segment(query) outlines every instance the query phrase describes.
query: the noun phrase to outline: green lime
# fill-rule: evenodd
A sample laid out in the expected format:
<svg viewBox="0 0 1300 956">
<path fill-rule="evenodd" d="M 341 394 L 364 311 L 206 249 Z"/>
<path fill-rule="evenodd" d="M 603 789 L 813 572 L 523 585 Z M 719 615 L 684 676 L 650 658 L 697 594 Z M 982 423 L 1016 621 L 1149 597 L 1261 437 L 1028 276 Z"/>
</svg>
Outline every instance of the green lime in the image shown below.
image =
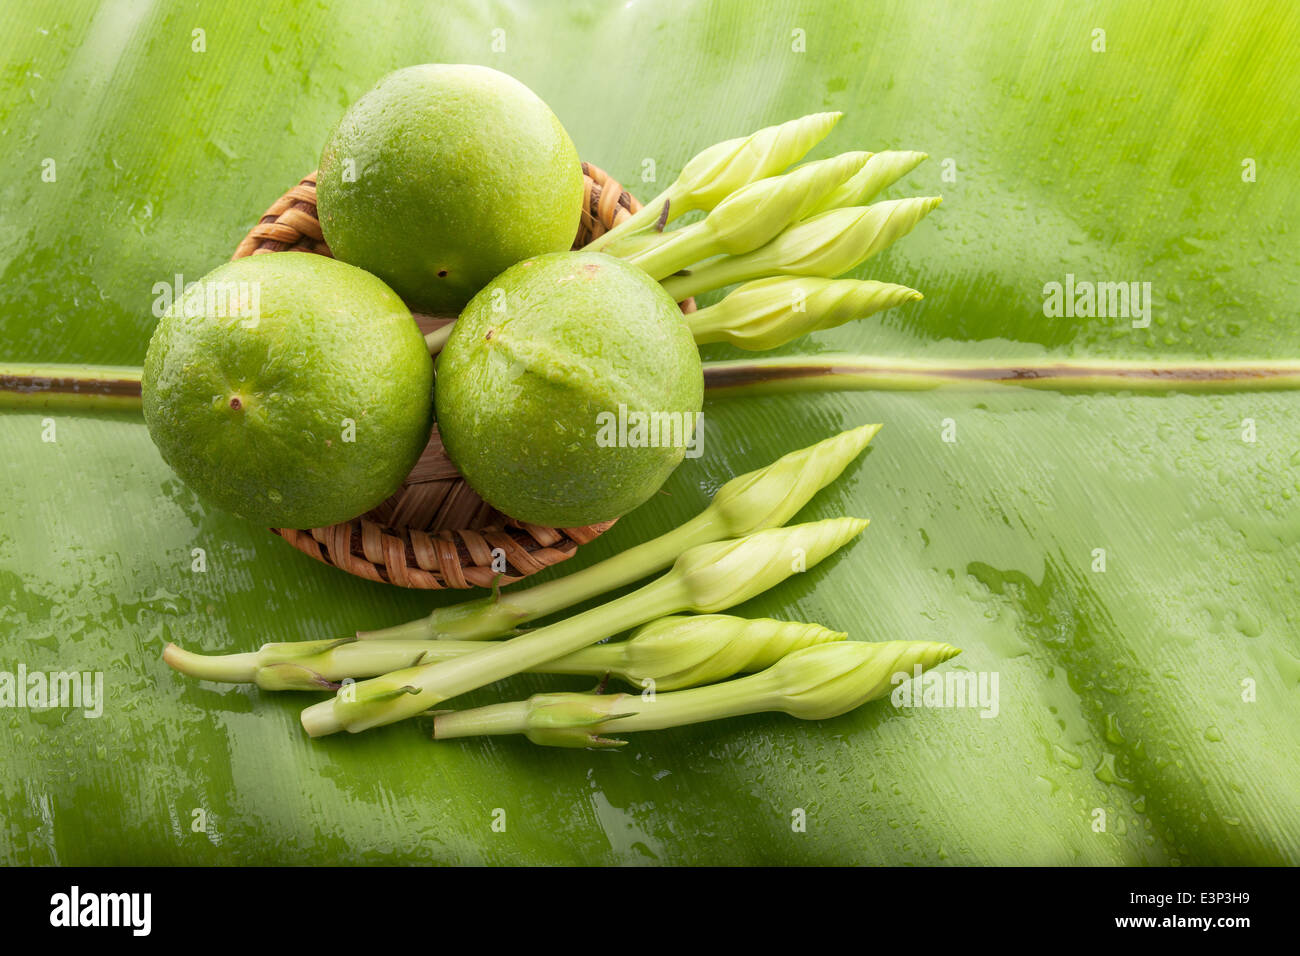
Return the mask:
<svg viewBox="0 0 1300 956">
<path fill-rule="evenodd" d="M 324 236 L 335 256 L 380 276 L 415 309 L 455 315 L 484 284 L 512 264 L 532 255 L 570 249 L 576 235 L 584 189 L 580 162 L 575 147 L 554 113 L 530 89 L 508 75 L 482 66 L 429 64 L 404 68 L 388 75 L 349 108 L 323 148 L 318 180 L 318 212 Z"/>
<path fill-rule="evenodd" d="M 676 304 L 660 285 L 635 266 L 600 253 L 571 252 L 539 256 L 510 267 L 474 297 L 455 324 L 436 366 L 435 402 L 440 433 L 447 452 L 472 487 L 489 503 L 512 518 L 544 526 L 575 527 L 620 517 L 653 495 L 686 454 L 698 454 L 698 421 L 703 395 L 702 367 L 693 338 Z"/>
<path fill-rule="evenodd" d="M 274 527 L 310 528 L 329 525 L 362 514 L 396 491 L 426 446 L 432 422 L 432 364 L 422 336 L 404 303 L 382 281 L 359 269 L 319 255 L 286 252 L 248 257 L 223 265 L 186 289 L 159 322 L 149 346 L 143 374 L 143 409 L 151 436 L 166 462 L 197 494 L 233 514 Z"/>
</svg>

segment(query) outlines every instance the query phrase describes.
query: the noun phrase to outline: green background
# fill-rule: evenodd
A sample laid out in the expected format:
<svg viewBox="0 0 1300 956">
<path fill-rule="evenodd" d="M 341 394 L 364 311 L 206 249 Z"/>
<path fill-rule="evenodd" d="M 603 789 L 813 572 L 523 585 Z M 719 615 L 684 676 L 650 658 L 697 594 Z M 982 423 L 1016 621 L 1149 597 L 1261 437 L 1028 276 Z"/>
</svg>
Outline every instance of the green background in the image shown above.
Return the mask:
<svg viewBox="0 0 1300 956">
<path fill-rule="evenodd" d="M 699 510 L 723 480 L 850 425 L 885 423 L 869 454 L 803 512 L 803 519 L 858 513 L 873 523 L 855 547 L 743 607 L 739 613 L 815 620 L 865 639 L 951 640 L 966 652 L 946 667 L 999 673 L 1000 710 L 899 710 L 883 702 L 817 725 L 773 715 L 640 736 L 619 753 L 545 750 L 515 738 L 434 744 L 420 723 L 309 742 L 297 722 L 305 698 L 183 680 L 158 659 L 166 640 L 213 652 L 342 634 L 411 619 L 442 598 L 361 582 L 305 558 L 266 532 L 202 506 L 165 467 L 136 418 L 37 411 L 0 414 L 0 670 L 103 670 L 108 698 L 101 720 L 62 710 L 0 712 L 0 860 L 7 863 L 965 863 L 1192 864 L 1300 862 L 1300 601 L 1296 594 L 1300 396 L 1290 393 L 1197 396 L 1057 395 L 1001 392 L 859 393 L 717 401 L 707 406 L 706 455 L 682 466 L 660 494 L 563 568 L 565 572 L 667 529 Z M 815 157 L 846 149 L 920 148 L 932 156 L 890 194 L 943 194 L 946 204 L 903 242 L 855 273 L 921 288 L 925 302 L 795 343 L 782 351 L 964 356 L 1300 357 L 1296 247 L 1300 14 L 1293 3 L 836 2 L 399 4 L 264 1 L 257 3 L 6 3 L 0 14 L 0 360 L 140 365 L 152 326 L 152 285 L 179 272 L 192 281 L 223 261 L 268 204 L 316 164 L 321 143 L 346 106 L 391 68 L 433 61 L 491 64 L 526 82 L 558 112 L 581 152 L 648 199 L 703 146 L 808 112 L 838 108 L 847 114 Z M 1084 280 L 1152 282 L 1155 316 L 1148 330 L 1123 320 L 1044 318 L 1042 287 L 1069 272 Z M 525 676 L 471 698 L 480 702 L 584 682 Z M 192 548 L 206 549 L 207 573 L 191 572 Z M 58 441 L 42 442 L 43 418 L 53 416 Z M 208 813 L 206 833 L 190 827 L 196 807 Z"/>
</svg>

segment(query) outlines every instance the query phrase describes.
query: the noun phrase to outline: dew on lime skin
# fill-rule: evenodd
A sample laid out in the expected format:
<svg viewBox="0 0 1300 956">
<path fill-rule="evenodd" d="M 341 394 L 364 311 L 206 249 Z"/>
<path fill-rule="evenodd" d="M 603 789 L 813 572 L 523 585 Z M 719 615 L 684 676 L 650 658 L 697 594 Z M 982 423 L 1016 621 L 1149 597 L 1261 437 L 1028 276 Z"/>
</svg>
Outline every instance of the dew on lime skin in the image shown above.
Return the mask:
<svg viewBox="0 0 1300 956">
<path fill-rule="evenodd" d="M 261 290 L 263 319 L 255 330 L 236 323 L 218 323 L 220 335 L 206 336 L 212 316 L 171 313 L 161 319 L 147 352 L 141 385 L 142 403 L 151 436 L 182 479 L 212 503 L 246 519 L 275 527 L 318 527 L 363 513 L 398 487 L 427 444 L 431 421 L 432 363 L 424 340 L 405 305 L 379 279 L 347 264 L 316 255 L 289 252 L 273 257 L 247 257 L 220 266 L 202 281 L 256 283 Z M 321 440 L 331 433 L 318 420 L 321 407 L 351 408 L 384 443 L 385 454 L 378 460 L 327 452 Z M 249 337 L 292 343 L 274 349 L 274 369 L 248 369 L 243 351 L 254 346 Z M 308 340 L 330 360 L 316 364 Z M 336 306 L 341 299 L 353 304 L 341 313 Z M 280 481 L 281 475 L 295 476 L 292 485 Z M 164 365 L 163 356 L 175 356 L 173 366 Z M 369 374 L 383 366 L 384 376 Z"/>
</svg>

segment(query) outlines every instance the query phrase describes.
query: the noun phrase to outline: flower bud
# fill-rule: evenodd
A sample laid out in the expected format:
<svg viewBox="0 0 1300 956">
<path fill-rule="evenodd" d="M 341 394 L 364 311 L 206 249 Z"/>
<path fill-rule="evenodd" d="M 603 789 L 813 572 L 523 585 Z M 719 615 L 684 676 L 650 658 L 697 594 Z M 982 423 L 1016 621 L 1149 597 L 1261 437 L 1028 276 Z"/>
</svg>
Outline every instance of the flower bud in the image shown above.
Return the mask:
<svg viewBox="0 0 1300 956">
<path fill-rule="evenodd" d="M 706 149 L 689 161 L 669 192 L 673 199 L 669 213 L 670 219 L 693 209 L 710 210 L 729 195 L 747 184 L 780 172 L 799 159 L 826 136 L 842 116 L 838 111 L 808 115 L 791 121 L 761 129 L 748 136 L 722 142 Z"/>
<path fill-rule="evenodd" d="M 925 153 L 910 151 L 884 151 L 873 155 L 855 175 L 821 200 L 808 215 L 839 207 L 864 205 L 886 188 L 911 171 L 928 157 Z"/>
<path fill-rule="evenodd" d="M 762 350 L 774 348 L 810 332 L 831 328 L 922 297 L 920 293 L 904 286 L 870 280 L 834 279 L 809 276 L 778 276 L 746 283 L 716 304 L 686 317 L 698 345 L 722 341 L 749 350 Z"/>
<path fill-rule="evenodd" d="M 671 573 L 679 578 L 688 606 L 702 612 L 720 611 L 749 599 L 773 587 L 795 573 L 812 567 L 860 533 L 869 524 L 866 519 L 844 517 L 763 530 L 738 539 L 701 545 L 686 551 L 675 563 Z"/>
<path fill-rule="evenodd" d="M 871 156 L 869 152 L 849 152 L 825 160 L 808 163 L 786 174 L 758 180 L 728 196 L 709 213 L 704 223 L 714 237 L 714 253 L 739 254 L 764 246 L 791 224 L 810 214 L 826 196 L 864 167 Z"/>
<path fill-rule="evenodd" d="M 880 428 L 880 424 L 869 424 L 845 431 L 833 437 L 788 454 L 767 466 L 732 479 L 723 485 L 714 496 L 708 510 L 725 529 L 728 536 L 737 537 L 767 528 L 783 525 L 819 491 L 834 481 L 863 450 Z"/>
<path fill-rule="evenodd" d="M 961 651 L 946 643 L 911 641 L 895 641 L 880 643 L 848 642 L 820 645 L 793 652 L 761 675 L 772 680 L 773 692 L 780 696 L 774 707 L 801 719 L 815 720 L 826 719 L 845 713 L 868 701 L 887 695 L 895 684 L 891 679 L 898 672 L 911 677 L 916 666 L 928 669 L 957 655 Z"/>
<path fill-rule="evenodd" d="M 623 677 L 634 683 L 652 679 L 658 691 L 712 683 L 739 673 L 762 670 L 793 651 L 823 643 L 845 640 L 846 635 L 811 623 L 778 621 L 770 619 L 748 619 L 725 615 L 707 614 L 703 615 L 675 615 L 662 618 L 637 630 L 624 646 Z"/>
<path fill-rule="evenodd" d="M 663 286 L 678 301 L 727 285 L 775 275 L 839 276 L 853 269 L 909 232 L 926 215 L 941 203 L 941 197 L 912 197 L 861 206 L 833 209 L 796 223 L 763 247 L 738 256 L 720 258 L 687 273 L 664 279 Z"/>
</svg>

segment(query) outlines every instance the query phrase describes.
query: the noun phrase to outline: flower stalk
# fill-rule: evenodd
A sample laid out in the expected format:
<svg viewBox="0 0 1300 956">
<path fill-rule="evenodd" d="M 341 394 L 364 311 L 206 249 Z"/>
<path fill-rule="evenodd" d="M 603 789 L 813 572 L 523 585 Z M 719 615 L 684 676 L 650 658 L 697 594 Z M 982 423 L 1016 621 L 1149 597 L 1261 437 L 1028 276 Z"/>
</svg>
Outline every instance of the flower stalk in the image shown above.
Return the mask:
<svg viewBox="0 0 1300 956">
<path fill-rule="evenodd" d="M 788 173 L 759 180 L 736 191 L 722 201 L 702 220 L 682 229 L 657 235 L 657 243 L 640 242 L 637 249 L 623 257 L 658 280 L 715 255 L 740 255 L 765 245 L 793 223 L 807 217 L 825 197 L 860 170 L 872 155 L 865 152 L 849 152 L 829 159 L 808 163 Z"/>
<path fill-rule="evenodd" d="M 760 531 L 742 538 L 695 546 L 682 554 L 666 574 L 639 589 L 593 609 L 505 641 L 484 645 L 480 651 L 458 658 L 404 669 L 344 687 L 333 699 L 308 707 L 302 714 L 303 727 L 314 737 L 346 730 L 353 733 L 416 716 L 447 700 L 591 645 L 622 631 L 680 611 L 717 612 L 752 598 L 798 572 L 814 566 L 857 535 L 868 525 L 866 519 L 838 518 Z"/>
<path fill-rule="evenodd" d="M 523 734 L 533 743 L 550 746 L 586 748 L 619 747 L 627 742 L 607 734 L 663 729 L 767 711 L 780 711 L 803 720 L 822 720 L 838 716 L 888 694 L 901 681 L 948 660 L 961 652 L 947 643 L 896 641 L 881 643 L 848 642 L 823 644 L 792 652 L 761 673 L 719 684 L 654 695 L 539 694 L 523 701 L 444 713 L 434 719 L 434 739 L 494 734 Z"/>
<path fill-rule="evenodd" d="M 941 203 L 941 197 L 912 197 L 871 204 L 830 210 L 801 221 L 788 228 L 765 246 L 739 256 L 726 256 L 711 260 L 686 274 L 670 276 L 661 283 L 677 302 L 731 284 L 777 275 L 839 276 L 855 268 L 909 232 L 920 220 Z"/>
<path fill-rule="evenodd" d="M 904 286 L 870 280 L 834 279 L 804 276 L 782 277 L 778 276 L 745 283 L 716 304 L 685 316 L 697 344 L 723 342 L 748 350 L 772 349 L 808 333 L 835 327 L 923 297 L 920 292 Z"/>
<path fill-rule="evenodd" d="M 361 639 L 443 639 L 480 640 L 512 633 L 521 625 L 637 581 L 668 567 L 686 550 L 701 544 L 742 536 L 785 524 L 819 491 L 831 483 L 859 456 L 881 427 L 876 423 L 855 428 L 788 454 L 763 468 L 735 477 L 721 487 L 705 510 L 674 530 L 582 570 L 530 588 L 496 594 L 436 609 L 424 618 L 380 630 L 359 633 Z"/>
<path fill-rule="evenodd" d="M 808 623 L 714 615 L 668 616 L 641 627 L 626 641 L 587 647 L 531 668 L 530 672 L 601 677 L 611 676 L 637 686 L 651 685 L 667 690 L 725 679 L 737 673 L 761 670 L 795 649 L 846 639 L 846 634 Z M 199 679 L 225 683 L 251 683 L 270 691 L 337 691 L 345 680 L 379 676 L 396 670 L 458 658 L 482 649 L 485 644 L 471 641 L 384 640 L 360 642 L 355 637 L 336 640 L 265 644 L 258 652 L 203 656 L 168 643 L 162 659 L 176 670 Z"/>
<path fill-rule="evenodd" d="M 665 224 L 692 210 L 710 210 L 733 192 L 753 182 L 779 173 L 801 158 L 828 134 L 842 116 L 838 111 L 813 114 L 759 130 L 749 135 L 715 144 L 693 157 L 670 186 L 617 226 L 588 244 L 587 251 L 599 251 L 612 242 L 657 224 L 662 219 Z"/>
</svg>

